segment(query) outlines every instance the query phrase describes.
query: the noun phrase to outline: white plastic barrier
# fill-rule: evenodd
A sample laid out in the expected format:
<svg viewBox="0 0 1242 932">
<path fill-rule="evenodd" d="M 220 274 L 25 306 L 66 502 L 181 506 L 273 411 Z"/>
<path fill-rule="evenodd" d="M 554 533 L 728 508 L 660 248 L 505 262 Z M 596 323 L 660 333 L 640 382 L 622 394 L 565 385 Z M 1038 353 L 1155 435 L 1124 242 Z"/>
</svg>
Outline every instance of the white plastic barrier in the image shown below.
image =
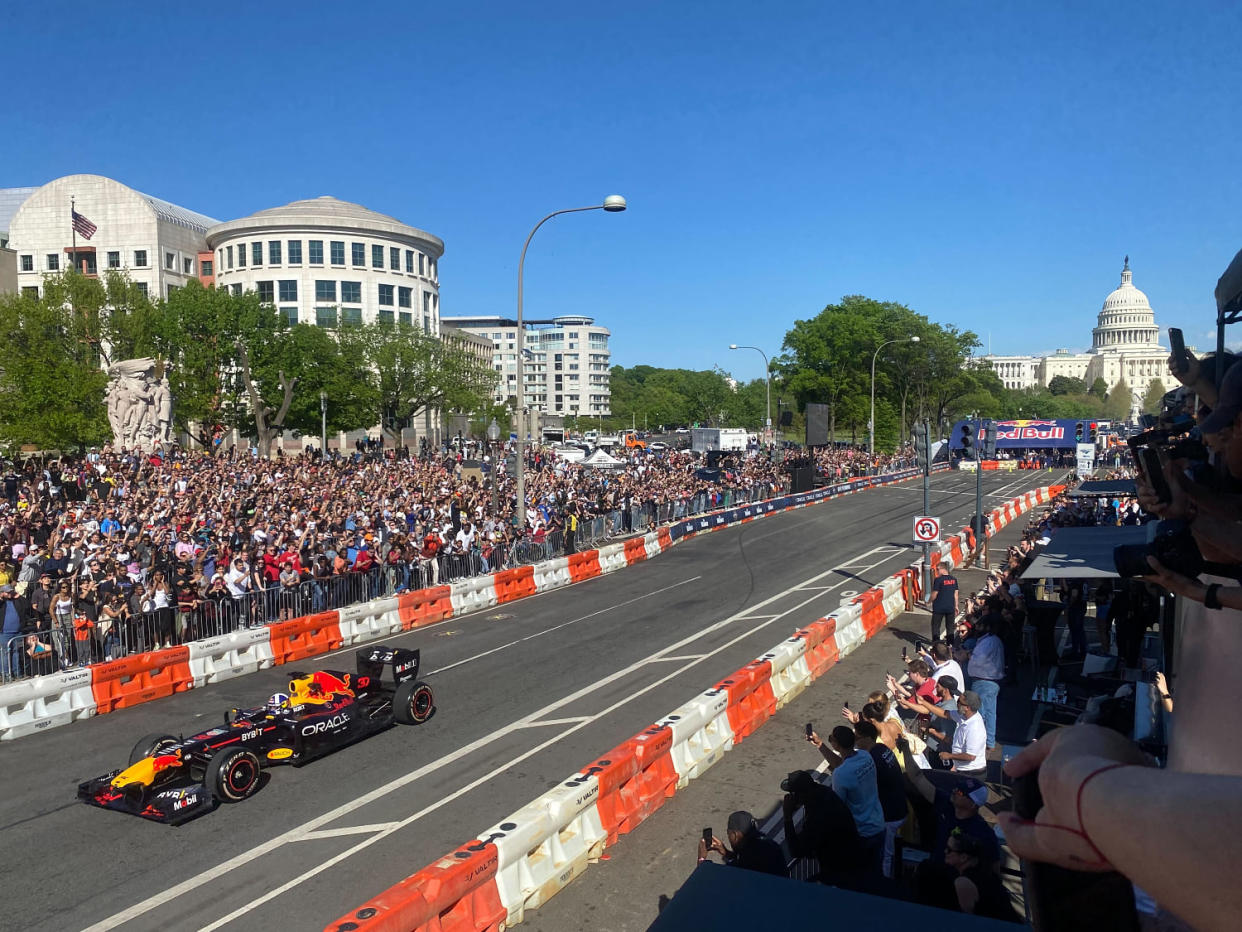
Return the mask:
<svg viewBox="0 0 1242 932">
<path fill-rule="evenodd" d="M 451 600 L 454 616 L 494 607 L 498 604 L 493 576 L 488 575 L 455 581 L 451 585 Z"/>
<path fill-rule="evenodd" d="M 339 609 L 339 622 L 343 646 L 348 646 L 388 636 L 402 630 L 397 597 L 389 597 Z"/>
<path fill-rule="evenodd" d="M 547 858 L 551 865 L 551 877 L 540 884 L 537 894 L 540 903 L 528 902 L 529 907 L 540 905 L 582 873 L 590 861 L 598 859 L 603 852 L 607 841 L 607 833 L 602 825 L 596 805 L 599 789 L 596 776 L 581 774 L 557 786 L 536 800 L 533 804 L 546 809 L 554 830 L 547 841 Z"/>
<path fill-rule="evenodd" d="M 655 725 L 669 727 L 673 734 L 673 743 L 670 752 L 678 778 L 678 788 L 683 788 L 690 779 L 696 778 L 718 761 L 724 753 L 732 748 L 734 736 L 727 714 L 728 692 L 723 691 L 707 691 L 675 710 Z"/>
<path fill-rule="evenodd" d="M 643 536 L 644 544 L 648 558 L 652 558 L 661 552 L 658 533 L 652 532 Z"/>
<path fill-rule="evenodd" d="M 572 580 L 568 570 L 568 557 L 559 557 L 534 565 L 534 578 L 537 591 L 545 591 L 569 585 Z"/>
<path fill-rule="evenodd" d="M 905 598 L 903 593 L 900 588 L 895 592 L 889 593 L 884 596 L 882 602 L 885 612 L 886 619 L 889 623 L 905 611 Z"/>
<path fill-rule="evenodd" d="M 899 576 L 890 576 L 882 581 L 880 587 L 884 593 L 885 597 L 892 595 L 894 592 L 901 593 L 903 588 L 903 579 Z"/>
<path fill-rule="evenodd" d="M 508 924 L 513 925 L 522 921 L 525 909 L 536 907 L 555 891 L 545 893 L 545 886 L 555 877 L 554 862 L 548 841 L 555 830 L 547 808 L 536 801 L 523 807 L 495 826 L 479 834 L 479 840 L 495 844 L 498 854 L 496 882 L 501 903 L 508 912 Z"/>
<path fill-rule="evenodd" d="M 88 667 L 65 672 L 35 677 L 29 680 L 4 686 L 0 693 L 0 740 L 10 740 L 94 715 L 97 707 L 91 687 L 92 676 Z"/>
<path fill-rule="evenodd" d="M 860 597 L 857 595 L 843 597 L 837 610 L 831 613 L 831 616 L 836 618 L 837 630 L 859 620 L 861 616 L 862 607 L 861 603 L 852 601 Z"/>
<path fill-rule="evenodd" d="M 225 635 L 189 642 L 189 664 L 195 688 L 250 673 L 273 665 L 273 654 L 270 647 L 270 631 L 265 627 L 256 629 L 243 629 Z"/>
<path fill-rule="evenodd" d="M 843 624 L 840 614 L 836 614 L 837 621 L 834 636 L 840 658 L 844 658 L 863 643 L 866 639 L 865 628 L 859 616 L 852 621 Z"/>
<path fill-rule="evenodd" d="M 624 551 L 624 544 L 611 544 L 598 549 L 598 558 L 602 574 L 607 574 L 628 567 Z"/>
<path fill-rule="evenodd" d="M 777 709 L 781 708 L 799 694 L 811 682 L 810 671 L 805 659 L 806 641 L 801 638 L 789 638 L 758 659 L 770 661 L 771 666 L 770 683 L 777 702 Z"/>
</svg>

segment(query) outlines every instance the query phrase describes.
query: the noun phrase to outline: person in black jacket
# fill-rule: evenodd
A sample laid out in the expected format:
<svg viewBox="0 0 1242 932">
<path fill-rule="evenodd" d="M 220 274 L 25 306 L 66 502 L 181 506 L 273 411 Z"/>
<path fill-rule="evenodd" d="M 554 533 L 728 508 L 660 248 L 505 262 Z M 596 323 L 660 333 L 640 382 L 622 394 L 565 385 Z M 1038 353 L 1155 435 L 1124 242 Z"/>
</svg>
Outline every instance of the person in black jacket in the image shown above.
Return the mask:
<svg viewBox="0 0 1242 932">
<path fill-rule="evenodd" d="M 13 584 L 0 585 L 0 679 L 5 681 L 19 677 L 24 669 L 23 654 L 25 647 L 22 629 L 27 628 L 30 615 L 30 602 L 26 597 L 17 595 Z"/>
<path fill-rule="evenodd" d="M 791 853 L 798 857 L 818 859 L 819 872 L 810 878 L 826 885 L 858 889 L 863 879 L 860 868 L 866 857 L 850 809 L 835 793 L 830 786 L 818 782 L 810 771 L 792 771 L 780 786 L 786 793 L 783 803 L 785 837 Z M 794 816 L 799 807 L 805 809 L 801 827 L 796 825 Z"/>
<path fill-rule="evenodd" d="M 784 877 L 788 874 L 784 856 L 779 845 L 762 834 L 752 815 L 746 811 L 736 811 L 729 816 L 727 833 L 731 850 L 717 837 L 713 836 L 710 850 L 701 837 L 698 844 L 698 858 L 700 863 L 707 860 L 711 850 L 722 854 L 726 865 Z"/>
</svg>

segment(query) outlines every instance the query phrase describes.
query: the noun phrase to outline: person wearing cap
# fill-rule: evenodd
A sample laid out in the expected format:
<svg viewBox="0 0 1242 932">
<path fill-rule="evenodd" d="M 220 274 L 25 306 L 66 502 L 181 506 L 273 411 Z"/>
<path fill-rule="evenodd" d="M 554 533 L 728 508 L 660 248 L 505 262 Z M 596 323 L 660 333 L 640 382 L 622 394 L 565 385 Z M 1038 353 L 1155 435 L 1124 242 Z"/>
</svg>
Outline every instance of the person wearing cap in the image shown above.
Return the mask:
<svg viewBox="0 0 1242 932">
<path fill-rule="evenodd" d="M 988 801 L 988 788 L 980 779 L 968 778 L 955 782 L 949 790 L 938 787 L 914 764 L 909 743 L 903 740 L 898 743 L 898 752 L 906 762 L 905 775 L 912 801 L 919 801 L 930 809 L 930 814 L 934 819 L 934 837 L 930 846 L 931 860 L 943 862 L 949 835 L 956 830 L 977 838 L 991 861 L 998 861 L 1000 856 L 999 844 L 991 825 L 979 814 L 979 808 Z"/>
<path fill-rule="evenodd" d="M 710 848 L 701 837 L 698 844 L 698 859 L 700 863 L 709 860 L 710 853 L 714 851 L 722 855 L 726 865 L 783 877 L 788 875 L 784 855 L 779 845 L 762 834 L 752 814 L 747 811 L 735 811 L 728 817 L 727 834 L 730 849 L 717 837 L 713 835 Z"/>
<path fill-rule="evenodd" d="M 955 829 L 947 838 L 945 853 L 945 865 L 956 874 L 952 882 L 957 905 L 961 912 L 986 918 L 1017 923 L 1024 922 L 1024 917 L 1018 914 L 997 870 L 996 861 L 991 858 L 992 852 L 976 837 Z"/>
<path fill-rule="evenodd" d="M 22 631 L 30 611 L 29 601 L 22 596 L 17 595 L 15 587 L 11 583 L 0 584 L 0 673 L 5 681 L 21 675 L 23 649 Z"/>
<path fill-rule="evenodd" d="M 791 853 L 796 857 L 815 858 L 819 865 L 819 874 L 810 878 L 826 885 L 859 888 L 862 878 L 858 869 L 864 858 L 862 843 L 849 808 L 831 788 L 819 782 L 811 771 L 799 770 L 790 773 L 779 785 L 786 794 L 782 802 L 785 839 Z M 805 809 L 800 828 L 795 822 L 794 815 L 799 807 Z"/>
<path fill-rule="evenodd" d="M 967 690 L 957 697 L 957 711 L 946 711 L 927 705 L 926 710 L 932 715 L 952 721 L 955 725 L 951 738 L 949 750 L 939 750 L 938 756 L 942 762 L 948 763 L 957 774 L 981 777 L 986 774 L 987 764 L 986 730 L 980 713 L 981 699 L 976 692 Z"/>
</svg>

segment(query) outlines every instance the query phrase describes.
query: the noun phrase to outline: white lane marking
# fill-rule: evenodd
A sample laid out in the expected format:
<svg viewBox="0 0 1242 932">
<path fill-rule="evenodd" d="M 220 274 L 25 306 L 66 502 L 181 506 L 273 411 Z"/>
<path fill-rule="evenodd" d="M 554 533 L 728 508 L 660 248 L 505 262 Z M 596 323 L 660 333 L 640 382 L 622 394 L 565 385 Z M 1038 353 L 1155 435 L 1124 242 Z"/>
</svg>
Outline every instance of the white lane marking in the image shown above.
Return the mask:
<svg viewBox="0 0 1242 932">
<path fill-rule="evenodd" d="M 429 677 L 477 660 L 513 646 L 561 629 L 581 621 L 596 617 L 612 610 L 673 589 L 701 579 L 701 576 L 696 576 L 645 594 L 551 627 L 437 669 L 426 674 Z"/>
<path fill-rule="evenodd" d="M 277 836 L 88 927 L 84 932 L 106 932 L 219 878 L 319 828 L 341 818 L 471 754 L 571 703 L 734 622 L 739 617 L 732 615 L 649 655 L 478 739 Z M 593 721 L 682 673 L 697 664 L 778 621 L 771 618 L 642 689 L 631 692 L 614 706 L 550 739 L 447 796 L 403 821 L 402 826 L 454 800 L 471 789 Z M 337 856 L 313 871 L 301 875 L 204 929 L 208 932 L 295 886 L 345 857 L 387 836 L 391 832 L 385 831 Z M 797 591 L 797 587 L 790 587 L 753 606 L 759 608 L 784 598 Z M 820 597 L 818 593 L 794 605 L 778 618 L 796 611 Z M 830 568 L 807 581 L 822 579 L 835 571 Z"/>
<path fill-rule="evenodd" d="M 746 613 L 743 616 L 745 620 L 756 620 L 769 619 L 779 617 L 775 615 L 757 615 Z"/>
<path fill-rule="evenodd" d="M 685 655 L 662 657 L 655 660 L 652 662 L 668 662 L 694 660 L 702 659 L 705 655 L 700 654 L 698 655 Z"/>
<path fill-rule="evenodd" d="M 388 830 L 397 825 L 397 822 L 389 822 L 355 826 L 351 826 L 333 829 L 324 829 L 306 833 L 291 841 L 309 841 L 351 835 L 376 833 Z"/>
<path fill-rule="evenodd" d="M 213 932 L 227 924 L 342 861 L 442 807 L 453 800 L 522 762 L 550 745 L 600 719 L 685 672 L 701 661 L 696 660 L 631 693 L 595 715 L 587 717 L 583 721 L 480 777 L 446 797 L 432 803 L 381 833 L 360 842 L 355 846 L 244 905 L 229 914 L 202 928 L 199 932 Z M 702 657 L 710 657 L 757 633 L 773 622 L 766 622 L 738 635 Z M 782 613 L 778 618 L 795 611 L 812 601 L 812 597 Z M 733 619 L 726 619 L 707 630 L 716 630 Z M 595 687 L 586 687 L 575 696 L 592 691 Z"/>
<path fill-rule="evenodd" d="M 546 727 L 557 726 L 571 724 L 578 724 L 589 720 L 588 716 L 572 717 L 529 722 L 522 726 L 523 728 Z"/>
</svg>

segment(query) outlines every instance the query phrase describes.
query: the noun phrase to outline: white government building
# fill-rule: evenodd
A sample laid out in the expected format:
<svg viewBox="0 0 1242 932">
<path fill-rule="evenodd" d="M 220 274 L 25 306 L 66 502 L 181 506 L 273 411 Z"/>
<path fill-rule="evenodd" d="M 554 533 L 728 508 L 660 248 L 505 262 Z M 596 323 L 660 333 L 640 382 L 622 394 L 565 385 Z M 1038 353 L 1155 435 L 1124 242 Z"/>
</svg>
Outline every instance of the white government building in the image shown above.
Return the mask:
<svg viewBox="0 0 1242 932">
<path fill-rule="evenodd" d="M 523 368 L 525 386 L 523 408 L 537 409 L 544 414 L 559 416 L 610 415 L 610 370 L 609 329 L 595 325 L 593 318 L 582 316 L 561 316 L 550 320 L 523 320 L 524 337 L 523 342 L 527 355 Z M 499 375 L 495 396 L 496 402 L 503 403 L 517 396 L 517 321 L 497 316 L 446 317 L 443 322 L 458 329 L 489 338 L 494 345 L 493 366 Z"/>
<path fill-rule="evenodd" d="M 1167 368 L 1168 350 L 1161 346 L 1153 310 L 1145 293 L 1134 286 L 1127 256 L 1121 274 L 1121 283 L 1105 300 L 1092 333 L 1092 349 L 1086 353 L 1071 353 L 1063 348 L 1048 356 L 1009 356 L 987 355 L 980 358 L 989 362 L 1006 388 L 1019 390 L 1048 385 L 1057 376 L 1082 379 L 1088 388 L 1099 378 L 1103 378 L 1111 391 L 1124 377 L 1133 397 L 1131 412 L 1137 411 L 1152 381 L 1158 379 L 1167 391 L 1173 384 Z"/>
<path fill-rule="evenodd" d="M 96 278 L 109 269 L 123 271 L 153 299 L 161 298 L 199 276 L 199 255 L 204 247 L 206 230 L 219 222 L 210 217 L 135 190 L 112 179 L 92 174 L 76 174 L 56 179 L 33 190 L 18 207 L 8 227 L 9 246 L 17 258 L 17 287 L 26 294 L 40 295 L 45 274 L 55 274 L 75 265 L 84 274 Z M 76 249 L 71 215 L 74 210 L 96 228 L 92 235 L 76 234 Z"/>
</svg>

